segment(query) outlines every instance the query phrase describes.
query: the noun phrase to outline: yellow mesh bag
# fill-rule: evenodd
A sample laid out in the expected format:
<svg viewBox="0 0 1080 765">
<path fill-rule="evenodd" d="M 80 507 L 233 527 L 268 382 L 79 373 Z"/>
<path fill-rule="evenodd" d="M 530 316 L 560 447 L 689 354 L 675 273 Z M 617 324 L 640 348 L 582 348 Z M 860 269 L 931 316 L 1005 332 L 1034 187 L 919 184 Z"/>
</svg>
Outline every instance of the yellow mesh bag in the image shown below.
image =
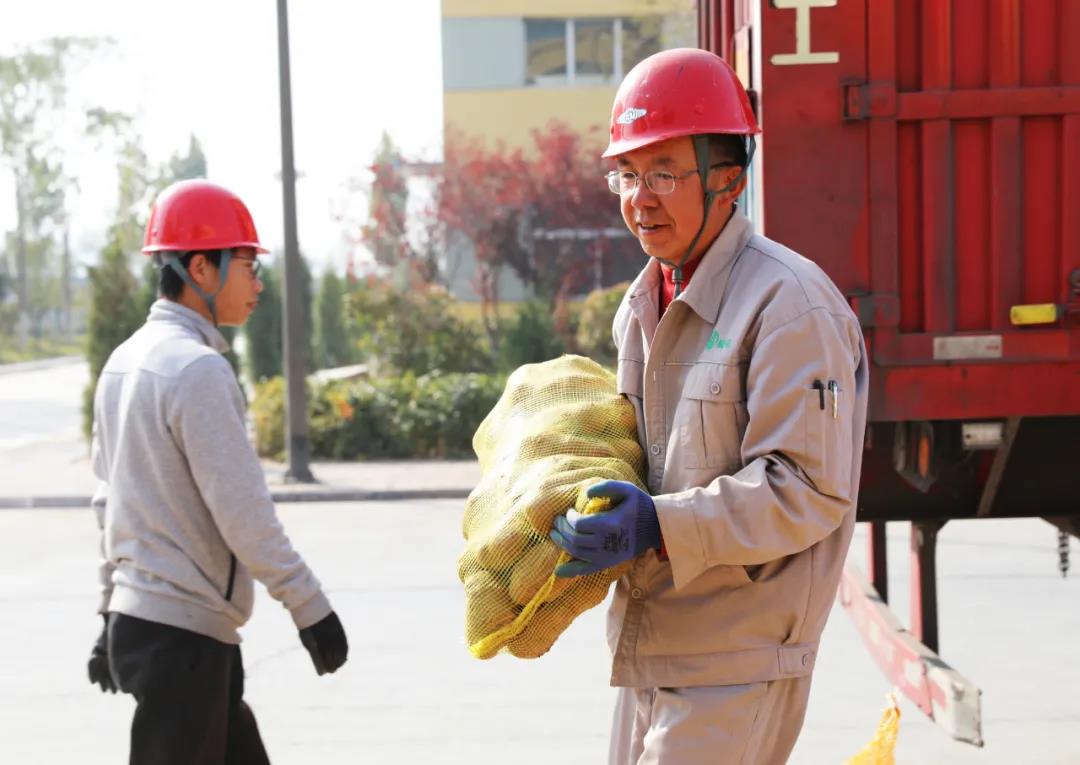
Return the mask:
<svg viewBox="0 0 1080 765">
<path fill-rule="evenodd" d="M 887 695 L 888 705 L 882 715 L 872 740 L 858 753 L 853 757 L 846 761 L 845 765 L 895 765 L 894 753 L 899 726 L 901 712 L 897 703 L 895 692 Z"/>
<path fill-rule="evenodd" d="M 466 592 L 466 638 L 472 655 L 487 660 L 503 649 L 520 658 L 541 657 L 577 616 L 603 601 L 612 582 L 622 575 L 629 564 L 581 577 L 562 579 L 553 576 L 554 567 L 570 557 L 547 538 L 555 518 L 572 506 L 586 515 L 606 508 L 607 500 L 586 498 L 587 487 L 607 479 L 630 481 L 643 488 L 644 457 L 637 440 L 636 418 L 632 405 L 616 393 L 613 375 L 595 362 L 578 356 L 565 356 L 548 362 L 523 366 L 512 374 L 499 401 L 479 427 L 472 442 L 482 470 L 481 480 L 466 502 L 462 529 L 468 545 L 459 560 L 458 573 Z"/>
</svg>

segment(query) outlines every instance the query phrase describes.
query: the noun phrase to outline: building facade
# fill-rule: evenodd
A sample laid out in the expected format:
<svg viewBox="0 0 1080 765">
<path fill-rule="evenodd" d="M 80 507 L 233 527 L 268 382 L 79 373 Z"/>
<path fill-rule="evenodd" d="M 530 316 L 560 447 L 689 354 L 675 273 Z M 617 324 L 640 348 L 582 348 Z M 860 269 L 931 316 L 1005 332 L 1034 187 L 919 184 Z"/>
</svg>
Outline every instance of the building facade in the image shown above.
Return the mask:
<svg viewBox="0 0 1080 765">
<path fill-rule="evenodd" d="M 630 68 L 648 55 L 666 48 L 696 45 L 696 7 L 692 0 L 442 0 L 442 43 L 444 110 L 444 135 L 458 134 L 528 150 L 534 133 L 555 119 L 573 128 L 599 153 L 606 144 L 610 108 L 619 82 Z M 465 246 L 448 255 L 454 276 L 451 290 L 464 299 L 476 298 L 470 287 L 471 255 Z M 508 301 L 528 298 L 528 291 L 512 274 L 502 274 L 499 293 Z M 630 268 L 600 265 L 598 281 L 612 283 L 625 277 Z M 609 248 L 608 260 L 626 260 L 627 243 Z M 581 232 L 583 257 L 593 250 L 594 232 Z"/>
</svg>

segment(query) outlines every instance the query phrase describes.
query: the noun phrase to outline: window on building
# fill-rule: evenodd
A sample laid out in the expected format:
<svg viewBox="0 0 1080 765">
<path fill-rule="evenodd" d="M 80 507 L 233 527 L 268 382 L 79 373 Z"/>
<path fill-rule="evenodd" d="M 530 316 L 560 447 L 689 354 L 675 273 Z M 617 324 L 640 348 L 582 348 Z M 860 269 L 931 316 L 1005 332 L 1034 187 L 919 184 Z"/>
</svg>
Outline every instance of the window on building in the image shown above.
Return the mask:
<svg viewBox="0 0 1080 765">
<path fill-rule="evenodd" d="M 611 19 L 578 19 L 572 21 L 574 40 L 574 69 L 575 85 L 605 85 L 614 82 L 617 68 L 615 60 L 617 25 L 616 21 Z"/>
<path fill-rule="evenodd" d="M 622 59 L 620 63 L 622 71 L 626 72 L 642 60 L 666 47 L 676 47 L 676 45 L 664 45 L 664 18 L 659 16 L 651 16 L 622 20 L 621 49 Z M 678 44 L 694 45 L 680 40 Z"/>
<path fill-rule="evenodd" d="M 666 47 L 693 45 L 695 41 L 681 39 L 686 36 L 677 31 L 681 26 L 661 16 L 626 18 L 525 19 L 526 55 L 526 84 L 533 86 L 617 85 L 629 69 L 646 57 Z"/>
<path fill-rule="evenodd" d="M 526 43 L 526 84 L 542 86 L 565 85 L 568 81 L 567 29 L 565 20 L 553 20 L 525 19 Z"/>
</svg>

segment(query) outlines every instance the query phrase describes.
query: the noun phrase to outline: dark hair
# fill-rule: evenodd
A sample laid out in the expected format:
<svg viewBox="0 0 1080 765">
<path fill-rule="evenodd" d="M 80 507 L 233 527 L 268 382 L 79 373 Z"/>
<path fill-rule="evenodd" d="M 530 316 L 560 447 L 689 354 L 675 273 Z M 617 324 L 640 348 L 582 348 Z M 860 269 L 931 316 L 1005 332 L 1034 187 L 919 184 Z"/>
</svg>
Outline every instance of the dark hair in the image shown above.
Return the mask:
<svg viewBox="0 0 1080 765">
<path fill-rule="evenodd" d="M 742 135 L 726 134 L 709 134 L 709 158 L 711 163 L 731 162 L 741 167 L 745 167 L 747 163 L 747 154 L 746 137 Z"/>
<path fill-rule="evenodd" d="M 172 267 L 165 264 L 163 260 L 159 262 L 159 296 L 176 301 L 182 293 L 185 283 L 181 277 Z M 210 250 L 212 251 L 179 253 L 179 262 L 186 270 L 194 256 L 202 253 L 215 268 L 220 267 L 221 255 L 221 250 Z"/>
</svg>

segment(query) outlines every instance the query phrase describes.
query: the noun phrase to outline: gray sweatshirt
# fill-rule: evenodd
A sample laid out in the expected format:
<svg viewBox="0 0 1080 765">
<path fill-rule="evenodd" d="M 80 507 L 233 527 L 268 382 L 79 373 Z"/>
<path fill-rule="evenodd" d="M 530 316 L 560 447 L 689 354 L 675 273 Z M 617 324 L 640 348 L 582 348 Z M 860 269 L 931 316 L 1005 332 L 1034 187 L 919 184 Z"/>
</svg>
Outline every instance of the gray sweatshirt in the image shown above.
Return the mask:
<svg viewBox="0 0 1080 765">
<path fill-rule="evenodd" d="M 292 546 L 278 520 L 262 470 L 246 432 L 243 400 L 235 376 L 222 354 L 229 344 L 205 318 L 177 303 L 161 299 L 152 306 L 147 323 L 112 353 L 99 379 L 94 404 L 93 469 L 100 483 L 93 502 L 103 532 L 100 612 L 116 612 L 197 632 L 226 643 L 240 643 L 237 629 L 251 617 L 254 575 L 290 612 L 297 627 L 303 629 L 328 615 L 331 607 L 315 577 Z"/>
</svg>

